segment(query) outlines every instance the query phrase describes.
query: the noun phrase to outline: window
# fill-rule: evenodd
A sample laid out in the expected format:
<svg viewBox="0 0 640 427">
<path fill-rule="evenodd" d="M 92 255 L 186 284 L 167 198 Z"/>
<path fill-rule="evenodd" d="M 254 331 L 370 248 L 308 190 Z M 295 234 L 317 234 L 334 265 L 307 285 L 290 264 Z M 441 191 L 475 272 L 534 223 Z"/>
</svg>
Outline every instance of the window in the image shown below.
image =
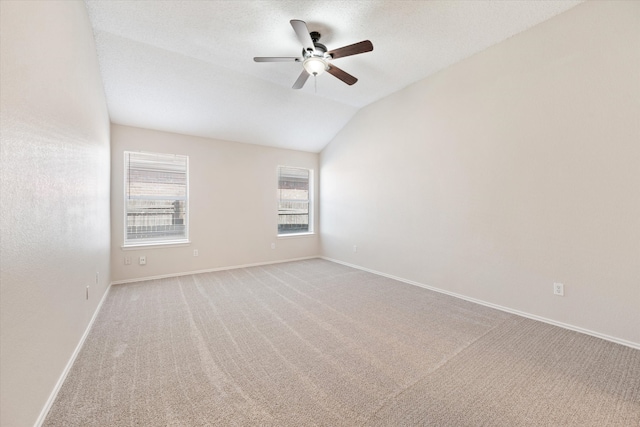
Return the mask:
<svg viewBox="0 0 640 427">
<path fill-rule="evenodd" d="M 308 169 L 282 166 L 278 168 L 278 235 L 287 235 L 305 233 L 310 233 L 313 231 L 311 217 L 311 188 L 312 171 Z"/>
<path fill-rule="evenodd" d="M 179 155 L 135 152 L 125 152 L 125 235 L 124 246 L 132 246 L 150 244 L 156 244 L 179 243 L 188 241 L 188 156 Z"/>
</svg>

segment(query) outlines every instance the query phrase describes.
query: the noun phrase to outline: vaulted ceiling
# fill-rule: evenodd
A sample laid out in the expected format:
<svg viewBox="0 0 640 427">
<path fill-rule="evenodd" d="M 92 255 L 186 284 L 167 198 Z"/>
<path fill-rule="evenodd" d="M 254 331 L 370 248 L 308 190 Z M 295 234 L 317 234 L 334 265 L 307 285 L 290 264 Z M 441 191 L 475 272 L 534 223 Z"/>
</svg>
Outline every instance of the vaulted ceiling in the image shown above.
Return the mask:
<svg viewBox="0 0 640 427">
<path fill-rule="evenodd" d="M 315 152 L 322 150 L 359 109 L 577 5 L 581 0 L 462 1 L 458 0 L 430 1 L 300 1 L 219 1 L 126 1 L 85 0 L 96 38 L 98 55 L 111 121 L 115 123 L 212 138 Z M 303 68 L 298 62 L 258 63 L 253 61 L 254 56 L 301 56 L 302 47 L 290 23 L 291 19 L 304 20 L 310 30 L 322 33 L 321 41 L 329 50 L 369 39 L 375 48 L 372 52 L 336 59 L 335 64 L 360 80 L 350 87 L 328 73 L 309 79 L 301 90 L 291 88 Z"/>
</svg>

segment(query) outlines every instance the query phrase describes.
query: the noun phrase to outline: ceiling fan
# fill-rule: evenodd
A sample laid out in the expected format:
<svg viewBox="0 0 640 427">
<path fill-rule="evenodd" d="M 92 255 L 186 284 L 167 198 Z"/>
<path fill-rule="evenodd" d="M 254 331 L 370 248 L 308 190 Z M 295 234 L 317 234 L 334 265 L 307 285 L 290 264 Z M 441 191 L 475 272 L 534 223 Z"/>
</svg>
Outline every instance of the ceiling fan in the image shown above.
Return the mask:
<svg viewBox="0 0 640 427">
<path fill-rule="evenodd" d="M 372 51 L 373 47 L 372 43 L 368 40 L 363 41 L 336 49 L 329 51 L 323 44 L 319 43 L 321 34 L 317 32 L 309 32 L 306 23 L 300 20 L 291 20 L 290 22 L 297 36 L 303 47 L 302 53 L 302 57 L 254 57 L 254 62 L 302 62 L 303 66 L 302 72 L 294 84 L 292 89 L 301 89 L 304 85 L 310 75 L 316 76 L 326 71 L 347 84 L 352 85 L 356 83 L 358 79 L 350 74 L 332 64 L 330 60 Z"/>
</svg>

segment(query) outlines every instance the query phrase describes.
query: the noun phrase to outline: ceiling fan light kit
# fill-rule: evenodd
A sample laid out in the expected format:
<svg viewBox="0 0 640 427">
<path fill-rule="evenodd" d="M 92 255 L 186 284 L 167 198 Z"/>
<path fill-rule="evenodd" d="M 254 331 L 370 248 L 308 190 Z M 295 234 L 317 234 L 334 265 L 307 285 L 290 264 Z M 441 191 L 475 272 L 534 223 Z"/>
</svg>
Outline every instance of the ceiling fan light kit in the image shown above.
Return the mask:
<svg viewBox="0 0 640 427">
<path fill-rule="evenodd" d="M 301 89 L 310 75 L 317 76 L 326 71 L 347 84 L 354 85 L 358 79 L 330 63 L 331 60 L 339 58 L 367 52 L 374 50 L 371 42 L 367 40 L 347 46 L 329 51 L 323 44 L 319 43 L 321 35 L 317 32 L 309 32 L 306 23 L 300 20 L 291 20 L 290 22 L 297 36 L 303 47 L 302 52 L 302 58 L 298 57 L 254 57 L 254 62 L 302 62 L 303 68 L 302 72 L 292 87 L 295 89 Z"/>
<path fill-rule="evenodd" d="M 328 66 L 324 59 L 316 56 L 310 56 L 303 61 L 303 66 L 307 73 L 313 75 L 319 75 L 323 73 L 323 72 L 327 70 Z"/>
</svg>

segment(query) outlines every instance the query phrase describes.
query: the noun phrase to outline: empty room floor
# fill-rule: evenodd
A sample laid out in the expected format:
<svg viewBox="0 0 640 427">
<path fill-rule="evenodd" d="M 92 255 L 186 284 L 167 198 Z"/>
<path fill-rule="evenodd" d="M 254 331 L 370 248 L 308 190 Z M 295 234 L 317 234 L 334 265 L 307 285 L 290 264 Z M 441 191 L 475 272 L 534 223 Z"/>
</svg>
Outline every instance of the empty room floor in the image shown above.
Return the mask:
<svg viewBox="0 0 640 427">
<path fill-rule="evenodd" d="M 318 426 L 476 426 L 480 425 L 511 426 L 573 425 L 580 426 L 640 426 L 640 351 L 614 343 L 482 306 L 325 260 L 314 259 L 140 282 L 112 287 L 85 342 L 46 419 L 45 426 L 206 426 L 211 425 Z"/>
</svg>

